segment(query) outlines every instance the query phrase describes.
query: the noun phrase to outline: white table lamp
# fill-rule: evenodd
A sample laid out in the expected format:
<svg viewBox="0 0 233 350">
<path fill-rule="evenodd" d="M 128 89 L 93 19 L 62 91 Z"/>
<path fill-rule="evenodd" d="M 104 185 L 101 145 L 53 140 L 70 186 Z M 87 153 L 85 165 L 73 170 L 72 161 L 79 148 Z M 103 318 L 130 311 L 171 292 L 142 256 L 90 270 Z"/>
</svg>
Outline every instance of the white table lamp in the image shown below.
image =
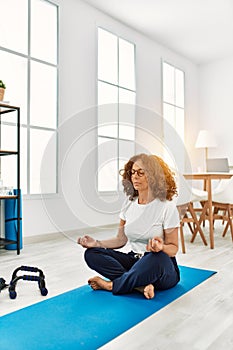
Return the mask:
<svg viewBox="0 0 233 350">
<path fill-rule="evenodd" d="M 208 148 L 212 148 L 217 147 L 217 144 L 215 136 L 212 131 L 206 130 L 200 130 L 198 134 L 197 139 L 195 144 L 195 148 L 204 148 L 205 150 L 205 172 L 206 170 L 206 161 L 208 158 Z"/>
</svg>

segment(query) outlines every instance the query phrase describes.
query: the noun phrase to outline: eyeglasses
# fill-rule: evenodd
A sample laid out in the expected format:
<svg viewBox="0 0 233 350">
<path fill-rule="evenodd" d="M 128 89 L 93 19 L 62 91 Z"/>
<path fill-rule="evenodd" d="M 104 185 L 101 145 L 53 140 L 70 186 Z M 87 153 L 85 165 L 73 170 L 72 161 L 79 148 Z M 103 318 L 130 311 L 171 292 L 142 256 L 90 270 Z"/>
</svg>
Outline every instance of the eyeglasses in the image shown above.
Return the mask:
<svg viewBox="0 0 233 350">
<path fill-rule="evenodd" d="M 145 175 L 145 171 L 142 169 L 134 170 L 136 169 L 132 169 L 127 171 L 128 176 L 132 177 L 130 176 L 135 175 L 136 172 L 138 176 L 141 177 Z M 123 176 L 125 172 L 124 168 L 123 170 L 122 168 L 119 172 L 120 175 Z"/>
<path fill-rule="evenodd" d="M 135 175 L 137 173 L 138 176 L 141 177 L 145 175 L 145 171 L 142 169 L 134 170 L 136 169 L 131 169 L 131 170 L 127 172 L 129 176 Z"/>
</svg>

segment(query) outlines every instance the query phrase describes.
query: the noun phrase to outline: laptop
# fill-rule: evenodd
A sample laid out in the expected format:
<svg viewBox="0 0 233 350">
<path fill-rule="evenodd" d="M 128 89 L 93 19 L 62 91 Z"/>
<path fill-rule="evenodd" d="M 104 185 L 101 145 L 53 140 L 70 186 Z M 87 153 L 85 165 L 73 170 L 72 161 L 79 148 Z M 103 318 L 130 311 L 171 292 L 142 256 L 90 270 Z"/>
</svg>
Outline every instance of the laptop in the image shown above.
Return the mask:
<svg viewBox="0 0 233 350">
<path fill-rule="evenodd" d="M 207 172 L 229 172 L 229 167 L 228 158 L 210 158 L 206 160 Z"/>
</svg>

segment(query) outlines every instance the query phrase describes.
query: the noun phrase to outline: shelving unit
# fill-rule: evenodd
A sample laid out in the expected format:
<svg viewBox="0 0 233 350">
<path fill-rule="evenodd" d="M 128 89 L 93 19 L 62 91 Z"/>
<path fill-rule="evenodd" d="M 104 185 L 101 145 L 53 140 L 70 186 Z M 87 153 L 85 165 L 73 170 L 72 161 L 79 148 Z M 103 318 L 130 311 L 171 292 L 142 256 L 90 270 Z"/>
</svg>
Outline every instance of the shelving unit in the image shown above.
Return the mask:
<svg viewBox="0 0 233 350">
<path fill-rule="evenodd" d="M 7 245 L 12 244 L 16 244 L 17 249 L 17 253 L 19 256 L 20 252 L 20 238 L 21 240 L 20 233 L 20 205 L 21 201 L 20 184 L 20 108 L 6 104 L 0 102 L 0 125 L 2 122 L 2 115 L 7 113 L 16 112 L 17 116 L 16 128 L 17 128 L 16 132 L 17 142 L 17 149 L 15 150 L 2 150 L 0 146 L 0 157 L 5 156 L 7 156 L 16 155 L 17 167 L 17 185 L 16 187 L 17 191 L 17 195 L 7 195 L 1 196 L 0 194 L 0 200 L 8 199 L 9 200 L 17 200 L 17 229 L 16 240 L 9 240 L 5 238 L 1 237 L 1 232 L 0 235 L 0 247 L 4 247 Z"/>
</svg>

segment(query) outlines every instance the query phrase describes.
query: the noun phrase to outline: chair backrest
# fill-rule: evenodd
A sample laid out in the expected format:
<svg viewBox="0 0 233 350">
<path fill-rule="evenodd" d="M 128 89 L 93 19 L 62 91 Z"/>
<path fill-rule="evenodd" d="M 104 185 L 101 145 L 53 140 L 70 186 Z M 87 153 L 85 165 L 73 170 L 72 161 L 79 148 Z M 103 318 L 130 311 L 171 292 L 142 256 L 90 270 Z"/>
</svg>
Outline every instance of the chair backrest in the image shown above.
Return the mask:
<svg viewBox="0 0 233 350">
<path fill-rule="evenodd" d="M 182 174 L 178 174 L 177 183 L 178 197 L 177 195 L 176 202 L 177 206 L 180 205 L 182 205 L 190 202 L 192 195 L 192 190 L 189 185 L 188 183 Z"/>
<path fill-rule="evenodd" d="M 206 160 L 207 172 L 229 172 L 229 165 L 228 158 L 210 158 Z"/>
<path fill-rule="evenodd" d="M 212 195 L 213 201 L 224 203 L 228 203 L 233 204 L 233 177 L 230 178 L 232 179 L 226 180 L 226 182 L 220 184 L 216 190 L 215 191 L 214 190 Z"/>
</svg>

